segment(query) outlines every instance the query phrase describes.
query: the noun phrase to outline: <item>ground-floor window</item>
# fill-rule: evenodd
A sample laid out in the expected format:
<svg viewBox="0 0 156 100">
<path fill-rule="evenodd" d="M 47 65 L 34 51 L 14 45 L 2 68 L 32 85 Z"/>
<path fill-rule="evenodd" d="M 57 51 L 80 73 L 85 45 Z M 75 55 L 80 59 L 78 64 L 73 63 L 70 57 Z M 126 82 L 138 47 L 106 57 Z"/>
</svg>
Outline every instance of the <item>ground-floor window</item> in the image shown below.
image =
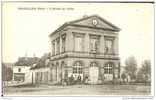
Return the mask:
<svg viewBox="0 0 156 100">
<path fill-rule="evenodd" d="M 74 83 L 72 84 L 78 84 L 82 82 L 83 78 L 83 72 L 82 63 L 78 61 L 74 63 L 76 64 L 73 65 L 73 72 L 70 78 L 72 80 L 73 80 Z"/>
<path fill-rule="evenodd" d="M 104 81 L 112 81 L 113 79 L 113 70 L 114 64 L 111 62 L 107 63 L 106 63 L 104 67 Z"/>
<path fill-rule="evenodd" d="M 104 67 L 104 74 L 112 74 L 113 72 L 113 63 L 107 63 Z"/>
<path fill-rule="evenodd" d="M 73 67 L 73 74 L 82 74 L 82 66 L 80 62 L 76 62 Z"/>
<path fill-rule="evenodd" d="M 14 73 L 14 81 L 24 81 L 25 79 L 25 73 Z"/>
</svg>

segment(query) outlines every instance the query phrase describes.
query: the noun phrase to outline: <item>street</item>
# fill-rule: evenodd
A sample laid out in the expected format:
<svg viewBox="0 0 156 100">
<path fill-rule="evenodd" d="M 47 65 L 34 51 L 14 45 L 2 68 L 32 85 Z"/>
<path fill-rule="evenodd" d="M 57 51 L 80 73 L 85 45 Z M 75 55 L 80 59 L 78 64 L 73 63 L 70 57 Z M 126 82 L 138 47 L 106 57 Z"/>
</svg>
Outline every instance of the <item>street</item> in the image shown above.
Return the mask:
<svg viewBox="0 0 156 100">
<path fill-rule="evenodd" d="M 123 95 L 150 95 L 151 86 L 137 85 L 81 85 L 63 86 L 56 86 L 44 85 L 40 85 L 42 86 L 38 86 L 32 87 L 33 86 L 21 87 L 7 87 L 3 88 L 3 96 L 36 96 L 57 96 L 61 95 L 64 96 L 100 96 Z"/>
</svg>

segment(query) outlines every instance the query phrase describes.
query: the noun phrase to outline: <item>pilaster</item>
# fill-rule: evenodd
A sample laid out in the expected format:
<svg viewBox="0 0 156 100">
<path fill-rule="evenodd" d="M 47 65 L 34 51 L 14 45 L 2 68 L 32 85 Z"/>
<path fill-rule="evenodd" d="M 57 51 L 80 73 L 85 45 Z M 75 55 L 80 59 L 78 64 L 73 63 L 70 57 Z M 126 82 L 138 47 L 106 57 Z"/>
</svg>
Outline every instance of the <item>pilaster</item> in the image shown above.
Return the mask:
<svg viewBox="0 0 156 100">
<path fill-rule="evenodd" d="M 84 38 L 84 50 L 85 52 L 89 52 L 90 51 L 89 46 L 90 42 L 89 38 L 89 34 L 87 32 Z"/>
<path fill-rule="evenodd" d="M 104 49 L 105 45 L 104 36 L 101 36 L 100 39 L 100 53 L 104 53 Z"/>
</svg>

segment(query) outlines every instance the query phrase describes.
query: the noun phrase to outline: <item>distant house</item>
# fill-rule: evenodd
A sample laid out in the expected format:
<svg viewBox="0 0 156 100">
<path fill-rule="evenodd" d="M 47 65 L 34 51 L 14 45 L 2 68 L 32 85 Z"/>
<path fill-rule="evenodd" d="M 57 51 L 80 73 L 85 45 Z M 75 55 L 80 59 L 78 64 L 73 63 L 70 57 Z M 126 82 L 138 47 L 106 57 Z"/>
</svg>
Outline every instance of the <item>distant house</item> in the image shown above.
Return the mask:
<svg viewBox="0 0 156 100">
<path fill-rule="evenodd" d="M 50 64 L 49 66 L 50 62 L 49 64 L 50 60 L 50 54 L 48 53 L 46 54 L 44 54 L 35 66 L 31 68 L 32 73 L 32 77 L 33 83 L 32 81 L 33 84 L 48 83 L 50 79 L 49 78 L 50 73 L 49 72 L 50 68 L 49 70 L 50 66 L 49 68 Z"/>
<path fill-rule="evenodd" d="M 13 69 L 13 80 L 14 82 L 23 83 L 31 83 L 32 79 L 31 81 L 32 76 L 30 70 L 31 66 L 14 66 Z"/>
<path fill-rule="evenodd" d="M 31 68 L 37 63 L 39 63 L 37 62 L 41 59 L 37 57 L 19 57 L 18 61 L 17 61 L 13 67 L 13 82 L 22 83 L 26 84 L 31 83 L 32 83 L 32 72 L 30 71 L 30 67 Z"/>
</svg>

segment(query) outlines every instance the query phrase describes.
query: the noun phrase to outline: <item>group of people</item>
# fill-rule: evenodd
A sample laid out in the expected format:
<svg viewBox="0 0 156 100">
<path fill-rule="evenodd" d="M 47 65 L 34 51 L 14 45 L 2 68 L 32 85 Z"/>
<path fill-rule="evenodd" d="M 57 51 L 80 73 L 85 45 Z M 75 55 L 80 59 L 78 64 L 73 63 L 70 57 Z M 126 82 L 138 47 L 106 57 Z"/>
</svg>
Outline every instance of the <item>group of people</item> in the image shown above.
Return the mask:
<svg viewBox="0 0 156 100">
<path fill-rule="evenodd" d="M 72 74 L 71 76 L 66 78 L 63 82 L 63 85 L 70 85 L 81 84 L 85 83 L 88 78 L 88 77 L 81 78 L 83 77 L 80 75 L 79 75 L 76 77 L 75 78 Z"/>
</svg>

